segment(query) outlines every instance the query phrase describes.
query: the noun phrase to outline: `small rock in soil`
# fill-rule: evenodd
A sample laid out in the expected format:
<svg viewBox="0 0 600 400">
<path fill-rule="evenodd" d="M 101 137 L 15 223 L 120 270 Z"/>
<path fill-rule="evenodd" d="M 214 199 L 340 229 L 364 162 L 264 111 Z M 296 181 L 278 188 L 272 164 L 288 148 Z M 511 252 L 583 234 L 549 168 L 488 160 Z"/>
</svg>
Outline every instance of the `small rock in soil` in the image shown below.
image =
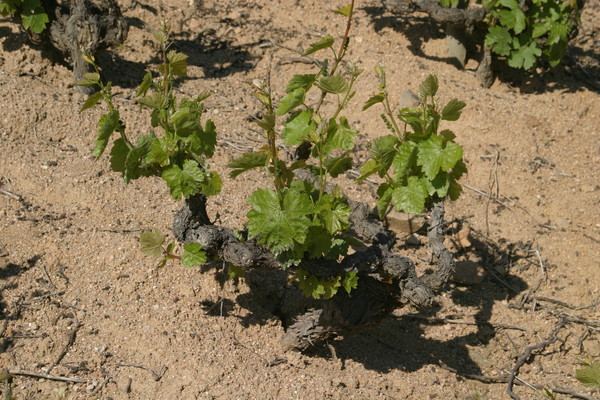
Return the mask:
<svg viewBox="0 0 600 400">
<path fill-rule="evenodd" d="M 477 263 L 470 261 L 458 261 L 455 265 L 455 269 L 452 275 L 451 280 L 452 282 L 463 285 L 475 285 L 481 283 L 483 279 L 485 274 L 485 270 Z"/>
</svg>

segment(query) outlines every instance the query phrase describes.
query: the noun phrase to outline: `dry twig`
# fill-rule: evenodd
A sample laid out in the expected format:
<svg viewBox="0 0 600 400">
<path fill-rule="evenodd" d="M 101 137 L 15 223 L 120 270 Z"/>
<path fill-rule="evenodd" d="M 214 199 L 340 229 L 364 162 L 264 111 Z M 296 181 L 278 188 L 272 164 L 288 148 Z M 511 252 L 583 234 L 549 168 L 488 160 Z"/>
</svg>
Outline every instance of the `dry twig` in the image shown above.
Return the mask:
<svg viewBox="0 0 600 400">
<path fill-rule="evenodd" d="M 406 314 L 399 317 L 404 317 L 424 320 L 432 322 L 446 323 L 451 324 L 457 324 L 472 325 L 476 326 L 481 325 L 488 325 L 505 329 L 510 329 L 522 331 L 527 331 L 527 329 L 523 327 L 511 324 L 496 322 L 484 321 L 480 322 L 465 320 L 459 320 L 443 318 L 428 317 L 423 315 L 417 314 Z"/>
<path fill-rule="evenodd" d="M 13 369 L 8 371 L 10 375 L 25 376 L 29 376 L 29 377 L 45 379 L 59 381 L 75 383 L 87 383 L 88 381 L 84 379 L 78 378 L 68 377 L 53 375 L 45 373 L 40 373 L 25 371 L 17 369 Z"/>
<path fill-rule="evenodd" d="M 538 349 L 542 349 L 555 342 L 559 340 L 558 335 L 559 331 L 566 325 L 566 321 L 562 320 L 561 319 L 553 331 L 549 339 L 532 346 L 527 347 L 525 351 L 517 361 L 511 370 L 508 378 L 507 393 L 515 400 L 520 400 L 520 398 L 517 394 L 512 391 L 516 375 L 521 367 L 527 360 L 530 356 L 533 351 Z"/>
</svg>

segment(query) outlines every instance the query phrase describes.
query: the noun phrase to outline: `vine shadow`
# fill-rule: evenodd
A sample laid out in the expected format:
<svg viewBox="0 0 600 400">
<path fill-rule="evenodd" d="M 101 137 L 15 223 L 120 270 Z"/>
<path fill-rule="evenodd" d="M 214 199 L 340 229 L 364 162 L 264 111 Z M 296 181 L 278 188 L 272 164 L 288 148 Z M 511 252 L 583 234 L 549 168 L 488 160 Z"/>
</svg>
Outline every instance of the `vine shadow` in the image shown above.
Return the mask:
<svg viewBox="0 0 600 400">
<path fill-rule="evenodd" d="M 9 263 L 2 267 L 0 267 L 0 284 L 1 288 L 0 293 L 0 321 L 15 320 L 19 318 L 18 310 L 15 314 L 8 311 L 8 305 L 4 297 L 4 293 L 6 289 L 15 289 L 19 285 L 11 280 L 29 269 L 34 267 L 41 258 L 39 255 L 35 255 L 21 264 Z M 10 348 L 13 344 L 12 340 L 8 338 L 4 338 L 0 337 L 0 354 Z"/>
<path fill-rule="evenodd" d="M 493 68 L 495 75 L 500 82 L 517 88 L 522 93 L 540 94 L 557 91 L 572 93 L 587 89 L 600 93 L 600 55 L 592 50 L 586 50 L 571 41 L 566 57 L 562 61 L 560 65 L 552 69 L 546 68 L 540 73 L 526 71 L 509 67 L 499 59 L 494 59 Z M 424 43 L 430 40 L 446 38 L 444 26 L 436 21 L 429 17 L 420 17 L 412 14 L 392 12 L 381 6 L 369 6 L 362 9 L 370 16 L 375 32 L 381 32 L 384 28 L 389 28 L 404 35 L 410 42 L 408 49 L 416 56 L 429 60 L 451 64 L 462 70 L 453 57 L 438 57 L 425 54 L 422 48 Z M 483 43 L 483 33 L 470 38 L 466 44 L 467 52 L 467 57 L 478 61 L 481 57 L 481 51 L 479 43 Z M 596 60 L 590 65 L 582 66 L 582 61 L 587 59 Z"/>
<path fill-rule="evenodd" d="M 250 70 L 254 68 L 258 58 L 249 51 L 251 47 L 260 43 L 245 45 L 234 45 L 232 40 L 223 40 L 216 35 L 216 30 L 212 29 L 208 29 L 197 34 L 192 34 L 188 32 L 183 32 L 173 36 L 173 42 L 172 46 L 176 49 L 188 55 L 188 64 L 196 66 L 202 69 L 205 78 L 222 78 L 233 74 Z"/>
</svg>

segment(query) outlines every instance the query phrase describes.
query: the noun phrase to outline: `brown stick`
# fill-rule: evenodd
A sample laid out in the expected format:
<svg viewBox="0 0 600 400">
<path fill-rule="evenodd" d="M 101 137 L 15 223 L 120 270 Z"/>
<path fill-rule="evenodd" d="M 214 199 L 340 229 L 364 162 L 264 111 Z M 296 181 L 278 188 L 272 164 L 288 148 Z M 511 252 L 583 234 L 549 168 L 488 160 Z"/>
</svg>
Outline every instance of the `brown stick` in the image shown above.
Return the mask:
<svg viewBox="0 0 600 400">
<path fill-rule="evenodd" d="M 520 368 L 527 360 L 531 354 L 534 350 L 541 349 L 559 340 L 558 336 L 558 332 L 564 327 L 566 323 L 564 320 L 560 320 L 548 340 L 542 342 L 532 346 L 527 347 L 525 351 L 517 361 L 511 370 L 509 376 L 508 380 L 507 393 L 515 400 L 520 400 L 520 397 L 512 390 L 516 376 Z"/>
<path fill-rule="evenodd" d="M 48 368 L 47 373 L 50 373 L 52 369 L 58 365 L 62 360 L 68 351 L 71 345 L 74 343 L 77 332 L 81 325 L 79 320 L 75 315 L 75 322 L 76 322 L 75 326 L 69 334 L 67 342 L 60 354 L 56 358 L 52 364 Z"/>
<path fill-rule="evenodd" d="M 506 329 L 510 329 L 522 331 L 529 331 L 525 328 L 520 326 L 510 324 L 495 322 L 483 322 L 479 323 L 475 321 L 463 320 L 456 320 L 452 319 L 440 318 L 428 317 L 423 315 L 417 314 L 405 314 L 398 317 L 402 317 L 425 320 L 432 322 L 436 322 L 452 324 L 457 324 L 472 325 L 476 326 L 481 325 L 488 325 L 492 326 Z"/>
<path fill-rule="evenodd" d="M 80 378 L 76 378 L 60 376 L 43 373 L 38 373 L 20 370 L 18 369 L 13 369 L 8 371 L 10 375 L 28 376 L 31 377 L 51 380 L 67 382 L 78 383 L 87 383 L 88 381 Z"/>
</svg>

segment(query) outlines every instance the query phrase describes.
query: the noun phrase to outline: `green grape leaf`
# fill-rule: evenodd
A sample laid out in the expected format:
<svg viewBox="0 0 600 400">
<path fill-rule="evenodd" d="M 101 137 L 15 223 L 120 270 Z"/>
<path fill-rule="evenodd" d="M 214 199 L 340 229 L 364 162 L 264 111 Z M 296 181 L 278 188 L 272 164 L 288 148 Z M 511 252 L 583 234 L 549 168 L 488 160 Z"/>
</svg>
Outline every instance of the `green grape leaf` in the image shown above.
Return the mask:
<svg viewBox="0 0 600 400">
<path fill-rule="evenodd" d="M 93 151 L 94 156 L 98 159 L 103 153 L 113 132 L 117 129 L 119 122 L 119 113 L 115 110 L 103 115 L 99 120 L 98 125 L 98 130 L 97 137 Z"/>
<path fill-rule="evenodd" d="M 228 276 L 233 279 L 236 278 L 241 278 L 245 276 L 246 271 L 238 266 L 231 264 L 230 263 L 228 270 Z"/>
<path fill-rule="evenodd" d="M 19 6 L 20 0 L 0 0 L 0 15 L 6 16 L 7 15 L 14 15 L 17 10 L 18 6 Z"/>
<path fill-rule="evenodd" d="M 445 142 L 453 142 L 456 137 L 456 134 L 450 130 L 444 130 L 440 132 L 440 136 L 443 137 Z"/>
<path fill-rule="evenodd" d="M 511 10 L 500 10 L 498 14 L 501 25 L 509 29 L 512 29 L 517 35 L 524 31 L 526 27 L 526 17 L 524 13 L 520 9 L 516 8 Z"/>
<path fill-rule="evenodd" d="M 157 258 L 163 255 L 163 251 L 162 246 L 165 242 L 165 238 L 164 234 L 154 227 L 151 231 L 142 232 L 139 239 L 141 247 L 141 251 L 145 254 L 154 258 Z"/>
<path fill-rule="evenodd" d="M 338 276 L 327 280 L 322 280 L 321 282 L 324 287 L 323 299 L 329 299 L 331 298 L 337 293 L 338 289 L 341 285 L 340 281 L 342 277 Z"/>
<path fill-rule="evenodd" d="M 504 56 L 509 56 L 511 52 L 512 37 L 506 28 L 499 26 L 494 26 L 489 28 L 488 32 L 485 38 L 485 45 L 491 47 L 493 51 L 499 55 Z"/>
<path fill-rule="evenodd" d="M 145 96 L 137 100 L 141 104 L 145 105 L 156 110 L 162 110 L 167 108 L 168 106 L 169 99 L 160 92 L 156 92 L 151 96 Z"/>
<path fill-rule="evenodd" d="M 349 16 L 352 9 L 352 5 L 350 4 L 335 10 L 333 12 L 347 17 Z"/>
<path fill-rule="evenodd" d="M 303 56 L 307 56 L 316 52 L 323 49 L 331 47 L 334 43 L 334 39 L 333 37 L 329 35 L 317 42 L 310 45 L 310 48 L 303 53 Z"/>
<path fill-rule="evenodd" d="M 147 146 L 142 145 L 132 148 L 128 153 L 125 160 L 124 166 L 123 177 L 126 183 L 128 183 L 132 180 L 137 179 L 142 176 L 146 175 L 146 171 L 142 170 L 142 164 L 147 155 L 148 151 Z"/>
<path fill-rule="evenodd" d="M 378 215 L 381 220 L 384 220 L 385 216 L 389 209 L 391 202 L 392 202 L 393 188 L 390 184 L 386 183 L 382 183 L 379 187 L 377 191 L 378 198 L 377 205 Z"/>
<path fill-rule="evenodd" d="M 186 268 L 191 268 L 199 266 L 205 264 L 207 260 L 206 253 L 202 250 L 202 246 L 198 243 L 191 242 L 184 245 L 184 251 L 181 257 L 182 264 Z"/>
<path fill-rule="evenodd" d="M 394 157 L 391 165 L 393 166 L 396 179 L 399 179 L 407 175 L 416 163 L 417 149 L 417 143 L 410 141 L 404 141 L 399 147 Z"/>
<path fill-rule="evenodd" d="M 111 169 L 116 172 L 125 173 L 125 163 L 130 150 L 124 139 L 120 138 L 115 140 L 112 147 L 110 155 L 110 159 Z"/>
<path fill-rule="evenodd" d="M 167 54 L 167 58 L 173 75 L 178 76 L 187 76 L 187 61 L 189 57 L 185 54 L 175 51 L 171 51 Z"/>
<path fill-rule="evenodd" d="M 276 115 L 281 115 L 285 114 L 300 105 L 303 104 L 306 92 L 303 88 L 298 88 L 293 91 L 289 93 L 281 99 L 280 103 L 276 111 Z"/>
<path fill-rule="evenodd" d="M 321 77 L 317 83 L 317 85 L 322 91 L 327 93 L 338 94 L 343 93 L 347 91 L 349 87 L 347 80 L 343 76 L 339 75 L 327 76 Z"/>
<path fill-rule="evenodd" d="M 265 114 L 260 118 L 254 118 L 253 121 L 254 122 L 262 128 L 268 131 L 274 130 L 275 125 L 276 121 L 275 116 L 272 114 Z"/>
<path fill-rule="evenodd" d="M 382 93 L 378 93 L 380 94 L 375 95 L 368 99 L 362 109 L 363 111 L 366 110 L 372 106 L 376 104 L 381 103 L 385 100 L 386 96 Z"/>
<path fill-rule="evenodd" d="M 422 213 L 425 205 L 425 202 L 428 196 L 428 192 L 424 183 L 417 177 L 412 176 L 408 178 L 408 182 L 406 186 L 401 186 L 394 189 L 392 193 L 392 201 L 397 210 L 409 213 L 418 214 Z"/>
<path fill-rule="evenodd" d="M 171 156 L 174 155 L 177 148 L 177 144 L 174 138 L 167 136 L 156 139 L 150 145 L 150 150 L 145 161 L 150 164 L 153 163 L 158 163 L 160 166 L 165 167 L 171 163 Z"/>
<path fill-rule="evenodd" d="M 80 110 L 80 112 L 82 112 L 95 106 L 103 97 L 103 96 L 102 92 L 95 92 L 86 99 Z M 80 85 L 83 86 L 87 86 L 85 85 Z"/>
<path fill-rule="evenodd" d="M 509 66 L 516 68 L 522 68 L 528 70 L 532 68 L 535 64 L 537 59 L 542 53 L 541 49 L 537 45 L 534 41 L 533 41 L 528 44 L 523 46 L 512 52 L 510 57 L 508 61 Z"/>
<path fill-rule="evenodd" d="M 290 93 L 299 88 L 303 89 L 305 92 L 309 90 L 316 80 L 316 74 L 303 74 L 299 75 L 294 75 L 290 80 L 286 88 L 286 93 Z"/>
<path fill-rule="evenodd" d="M 35 8 L 27 8 L 25 4 L 29 2 L 24 2 L 23 6 L 22 19 L 22 24 L 25 29 L 28 29 L 35 34 L 39 34 L 46 29 L 46 24 L 50 22 L 48 16 L 37 0 L 32 3 L 36 3 L 39 5 Z"/>
<path fill-rule="evenodd" d="M 562 41 L 566 41 L 568 38 L 569 26 L 565 24 L 558 23 L 554 23 L 551 27 L 547 38 L 546 45 L 552 45 L 557 44 Z"/>
<path fill-rule="evenodd" d="M 199 192 L 201 188 L 200 184 L 205 181 L 205 174 L 196 161 L 190 160 L 185 160 L 182 169 L 178 165 L 174 164 L 164 169 L 162 173 L 162 177 L 166 182 L 172 196 L 175 200 L 179 200 L 183 196 L 188 199 L 190 196 Z"/>
<path fill-rule="evenodd" d="M 313 275 L 309 275 L 307 271 L 301 269 L 297 272 L 296 276 L 299 281 L 299 287 L 307 297 L 312 297 L 315 299 L 319 299 L 323 293 L 324 295 L 325 290 L 323 286 L 317 277 Z"/>
<path fill-rule="evenodd" d="M 284 128 L 280 135 L 287 146 L 296 146 L 301 144 L 307 136 L 316 130 L 317 126 L 312 119 L 312 112 L 309 110 L 303 110 L 292 115 L 284 125 Z"/>
<path fill-rule="evenodd" d="M 241 174 L 249 170 L 260 167 L 264 167 L 266 164 L 269 156 L 265 153 L 250 152 L 244 154 L 239 158 L 232 161 L 226 167 L 234 169 L 230 174 L 230 178 L 235 178 Z"/>
<path fill-rule="evenodd" d="M 418 144 L 417 165 L 421 166 L 426 176 L 431 180 L 435 178 L 440 170 L 446 170 L 452 168 L 462 157 L 462 148 L 457 144 L 449 141 L 443 149 L 443 138 L 439 136 L 433 135 L 430 138 Z"/>
<path fill-rule="evenodd" d="M 358 277 L 356 272 L 354 271 L 350 271 L 346 273 L 346 275 L 342 281 L 342 287 L 347 291 L 345 292 L 350 293 L 352 289 L 356 289 L 358 285 Z"/>
<path fill-rule="evenodd" d="M 431 97 L 436 95 L 439 85 L 438 79 L 435 75 L 431 74 L 421 83 L 419 90 L 419 95 L 422 101 L 427 97 Z"/>
<path fill-rule="evenodd" d="M 381 170 L 381 166 L 377 161 L 373 159 L 370 159 L 364 163 L 359 169 L 361 173 L 360 177 L 355 181 L 358 182 L 356 183 L 361 182 L 370 176 L 374 174 L 379 172 Z"/>
<path fill-rule="evenodd" d="M 353 163 L 353 159 L 346 154 L 336 157 L 327 158 L 324 162 L 325 167 L 330 175 L 334 178 L 347 171 L 351 169 Z"/>
<path fill-rule="evenodd" d="M 386 135 L 376 139 L 370 143 L 369 150 L 371 156 L 377 163 L 381 165 L 380 174 L 383 177 L 391 165 L 396 153 L 396 146 L 399 140 L 395 135 Z"/>
<path fill-rule="evenodd" d="M 334 149 L 353 150 L 355 145 L 355 138 L 358 133 L 356 130 L 351 129 L 347 120 L 345 117 L 341 117 L 339 123 L 336 123 L 334 119 L 330 120 L 324 145 L 322 151 L 324 155 L 330 154 Z"/>
<path fill-rule="evenodd" d="M 333 235 L 341 232 L 348 228 L 349 224 L 349 218 L 351 211 L 348 205 L 345 201 L 341 201 L 328 194 L 323 194 L 315 205 L 314 213 L 318 215 L 328 232 Z"/>
<path fill-rule="evenodd" d="M 209 172 L 204 174 L 204 180 L 200 184 L 203 194 L 207 196 L 207 197 L 216 195 L 220 193 L 222 186 L 222 181 L 219 174 L 215 172 Z"/>
<path fill-rule="evenodd" d="M 444 198 L 447 194 L 450 186 L 451 176 L 446 172 L 441 171 L 433 180 L 423 180 L 427 188 L 429 196 L 433 196 L 435 194 L 440 198 Z"/>
<path fill-rule="evenodd" d="M 98 73 L 85 73 L 82 79 L 81 79 L 75 83 L 75 86 L 93 86 L 98 84 L 100 80 L 100 77 Z"/>
<path fill-rule="evenodd" d="M 308 194 L 294 190 L 286 190 L 283 195 L 283 202 L 280 203 L 277 193 L 269 189 L 257 189 L 247 202 L 254 208 L 247 213 L 248 221 L 247 225 L 250 239 L 260 235 L 258 243 L 266 244 L 272 252 L 278 253 L 292 248 L 295 241 L 302 244 L 305 240 L 308 228 L 312 222 L 308 217 L 313 211 L 312 202 Z"/>
<path fill-rule="evenodd" d="M 153 81 L 152 73 L 149 70 L 144 76 L 142 82 L 139 87 L 136 93 L 135 97 L 146 96 L 147 92 L 151 86 Z"/>
<path fill-rule="evenodd" d="M 457 99 L 451 99 L 442 110 L 441 117 L 443 120 L 454 121 L 458 120 L 461 114 L 461 111 L 467 104 Z"/>
<path fill-rule="evenodd" d="M 576 378 L 585 386 L 600 389 L 600 362 L 593 362 L 588 365 L 576 370 Z"/>
</svg>

